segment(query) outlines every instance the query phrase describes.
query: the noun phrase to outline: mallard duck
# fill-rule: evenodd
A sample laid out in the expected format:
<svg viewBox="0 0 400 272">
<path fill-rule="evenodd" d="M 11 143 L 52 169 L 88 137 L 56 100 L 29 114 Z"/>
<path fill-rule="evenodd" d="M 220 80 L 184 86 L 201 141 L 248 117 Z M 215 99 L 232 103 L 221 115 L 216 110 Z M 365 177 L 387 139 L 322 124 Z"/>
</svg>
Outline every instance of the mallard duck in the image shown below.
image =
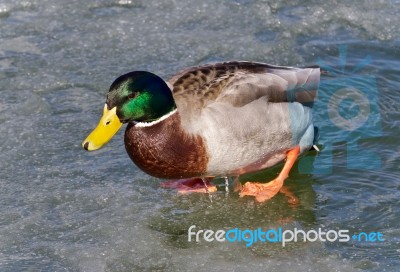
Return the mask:
<svg viewBox="0 0 400 272">
<path fill-rule="evenodd" d="M 271 167 L 287 159 L 277 178 L 267 183 L 257 182 L 246 182 L 240 190 L 240 196 L 255 196 L 257 201 L 264 201 L 271 198 L 281 190 L 284 181 L 297 158 L 312 147 L 314 138 L 314 128 L 311 108 L 316 95 L 320 77 L 320 67 L 297 68 L 277 66 L 251 62 L 223 62 L 188 68 L 178 73 L 167 81 L 152 73 L 144 71 L 136 71 L 125 74 L 117 78 L 110 87 L 99 124 L 82 143 L 83 148 L 89 151 L 98 149 L 108 142 L 124 123 L 128 123 L 124 138 L 126 151 L 134 163 L 142 170 L 152 176 L 165 179 L 180 179 L 172 186 L 200 191 L 214 191 L 217 189 L 208 181 L 214 177 L 237 176 Z M 199 188 L 200 181 L 207 181 Z M 171 187 L 171 183 L 167 183 L 164 187 Z"/>
</svg>

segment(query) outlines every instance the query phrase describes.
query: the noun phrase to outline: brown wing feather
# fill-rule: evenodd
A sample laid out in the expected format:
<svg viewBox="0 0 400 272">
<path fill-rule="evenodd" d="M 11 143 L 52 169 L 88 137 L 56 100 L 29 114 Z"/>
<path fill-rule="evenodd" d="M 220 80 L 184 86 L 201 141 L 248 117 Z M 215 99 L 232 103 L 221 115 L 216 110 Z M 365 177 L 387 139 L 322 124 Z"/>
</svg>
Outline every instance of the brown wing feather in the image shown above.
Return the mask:
<svg viewBox="0 0 400 272">
<path fill-rule="evenodd" d="M 266 96 L 270 102 L 280 102 L 297 101 L 303 103 L 304 105 L 311 106 L 316 96 L 316 91 L 318 87 L 320 71 L 318 67 L 304 68 L 298 68 L 274 66 L 262 63 L 244 62 L 224 62 L 189 68 L 178 73 L 168 81 L 173 87 L 173 95 L 179 111 L 181 111 L 184 118 L 190 119 L 200 114 L 201 110 L 210 104 L 216 102 L 223 102 L 238 107 L 245 105 L 262 97 Z"/>
</svg>

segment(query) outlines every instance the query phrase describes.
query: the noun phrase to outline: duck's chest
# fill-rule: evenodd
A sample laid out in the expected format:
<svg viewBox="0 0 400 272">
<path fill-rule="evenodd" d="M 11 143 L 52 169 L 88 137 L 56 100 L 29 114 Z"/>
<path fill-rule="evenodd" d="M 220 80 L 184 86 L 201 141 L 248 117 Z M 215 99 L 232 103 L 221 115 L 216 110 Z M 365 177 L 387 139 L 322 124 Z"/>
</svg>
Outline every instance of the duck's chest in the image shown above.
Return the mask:
<svg viewBox="0 0 400 272">
<path fill-rule="evenodd" d="M 204 175 L 207 171 L 208 157 L 203 139 L 199 136 L 186 134 L 182 129 L 180 125 L 180 118 L 177 112 L 166 119 L 147 126 L 130 123 L 127 128 L 125 134 L 125 147 L 128 154 L 134 163 L 142 170 L 150 175 L 161 178 L 176 178 L 199 177 Z"/>
</svg>

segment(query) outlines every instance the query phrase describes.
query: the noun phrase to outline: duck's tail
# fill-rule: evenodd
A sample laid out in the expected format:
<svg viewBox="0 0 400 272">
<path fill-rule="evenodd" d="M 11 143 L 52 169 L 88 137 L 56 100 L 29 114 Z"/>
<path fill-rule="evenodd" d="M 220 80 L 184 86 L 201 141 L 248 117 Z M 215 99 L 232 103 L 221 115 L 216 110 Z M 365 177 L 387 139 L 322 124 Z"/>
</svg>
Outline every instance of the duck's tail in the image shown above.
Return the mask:
<svg viewBox="0 0 400 272">
<path fill-rule="evenodd" d="M 314 135 L 313 144 L 310 150 L 315 150 L 319 152 L 320 152 L 320 150 L 318 146 L 319 132 L 319 128 L 315 126 L 314 127 Z"/>
</svg>

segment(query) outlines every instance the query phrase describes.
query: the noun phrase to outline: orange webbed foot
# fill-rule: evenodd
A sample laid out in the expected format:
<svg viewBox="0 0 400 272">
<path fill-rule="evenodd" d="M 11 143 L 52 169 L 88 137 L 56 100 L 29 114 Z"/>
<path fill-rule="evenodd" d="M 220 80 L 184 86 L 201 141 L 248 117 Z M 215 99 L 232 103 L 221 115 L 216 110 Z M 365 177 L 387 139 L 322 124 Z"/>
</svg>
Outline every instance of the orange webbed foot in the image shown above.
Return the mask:
<svg viewBox="0 0 400 272">
<path fill-rule="evenodd" d="M 295 147 L 287 152 L 287 158 L 284 166 L 277 178 L 267 183 L 246 182 L 239 193 L 240 197 L 247 196 L 255 196 L 257 202 L 262 202 L 267 201 L 276 195 L 280 191 L 286 195 L 290 201 L 295 203 L 297 198 L 289 191 L 285 187 L 282 191 L 283 182 L 286 179 L 300 152 L 300 146 Z"/>
<path fill-rule="evenodd" d="M 185 179 L 173 180 L 164 182 L 159 185 L 163 188 L 173 189 L 177 189 L 178 193 L 182 194 L 197 193 L 210 193 L 215 192 L 217 191 L 217 187 L 210 182 L 211 178 L 188 178 L 190 179 Z"/>
<path fill-rule="evenodd" d="M 267 183 L 247 182 L 244 185 L 240 193 L 239 192 L 240 197 L 247 196 L 254 196 L 258 202 L 262 202 L 266 201 L 270 199 L 278 193 L 282 187 L 283 183 L 283 179 L 277 178 Z"/>
</svg>

